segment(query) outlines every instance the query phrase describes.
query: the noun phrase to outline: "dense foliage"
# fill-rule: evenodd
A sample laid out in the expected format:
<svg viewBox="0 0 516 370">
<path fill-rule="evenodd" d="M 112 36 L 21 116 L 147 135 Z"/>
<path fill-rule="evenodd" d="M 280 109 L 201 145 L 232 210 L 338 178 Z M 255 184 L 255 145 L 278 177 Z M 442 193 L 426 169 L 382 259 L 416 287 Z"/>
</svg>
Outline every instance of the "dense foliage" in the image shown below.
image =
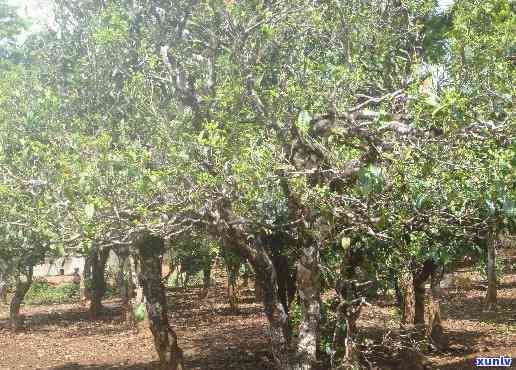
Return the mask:
<svg viewBox="0 0 516 370">
<path fill-rule="evenodd" d="M 248 260 L 265 289 L 264 304 L 271 326 L 275 359 L 282 366 L 290 366 L 283 346 L 290 346 L 290 324 L 299 337 L 296 361 L 312 366 L 317 360 L 318 348 L 324 348 L 334 366 L 335 356 L 349 362 L 357 361 L 347 339 L 345 349 L 339 335 L 352 339 L 354 316 L 363 304 L 361 283 L 372 281 L 375 288 L 397 286 L 397 279 L 407 271 L 421 284 L 426 265 L 443 266 L 487 245 L 501 233 L 514 233 L 516 222 L 516 127 L 513 114 L 514 70 L 514 6 L 509 0 L 460 0 L 444 12 L 433 0 L 315 1 L 262 2 L 258 1 L 54 1 L 56 29 L 32 35 L 14 58 L 12 40 L 20 31 L 12 9 L 0 1 L 0 78 L 0 258 L 2 273 L 35 265 L 50 254 L 81 253 L 86 255 L 103 248 L 133 248 L 144 234 L 167 239 L 174 255 L 187 265 L 210 264 L 218 246 Z M 281 291 L 282 279 L 297 279 L 299 303 L 290 320 L 288 294 Z M 320 311 L 331 310 L 336 334 L 319 342 Z M 335 289 L 333 304 L 320 302 L 322 289 Z M 349 322 L 341 331 L 339 320 Z"/>
</svg>

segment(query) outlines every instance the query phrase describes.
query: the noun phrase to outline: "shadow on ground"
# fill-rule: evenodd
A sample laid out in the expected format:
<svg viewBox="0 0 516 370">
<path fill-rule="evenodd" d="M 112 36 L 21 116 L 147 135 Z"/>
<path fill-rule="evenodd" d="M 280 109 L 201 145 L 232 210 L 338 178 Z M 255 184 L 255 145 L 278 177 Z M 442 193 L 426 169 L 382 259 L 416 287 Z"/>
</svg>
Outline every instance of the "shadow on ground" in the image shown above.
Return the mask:
<svg viewBox="0 0 516 370">
<path fill-rule="evenodd" d="M 450 362 L 444 365 L 437 366 L 433 367 L 429 367 L 432 369 L 445 370 L 454 370 L 477 369 L 477 368 L 474 363 L 474 359 L 464 359 L 454 362 Z"/>
<path fill-rule="evenodd" d="M 92 320 L 87 308 L 73 306 L 66 310 L 59 309 L 29 314 L 25 316 L 25 320 L 24 329 L 20 332 L 31 332 L 40 334 L 49 333 L 55 333 L 56 329 L 65 332 L 67 337 L 76 337 L 106 335 L 123 332 L 130 329 L 121 321 L 122 317 L 122 309 L 118 303 L 111 303 L 104 306 L 98 318 Z M 10 326 L 8 318 L 0 321 L 0 329 L 8 330 Z M 77 330 L 72 331 L 68 330 L 73 328 Z M 90 330 L 93 326 L 95 330 Z"/>
<path fill-rule="evenodd" d="M 102 370 L 106 369 L 110 370 L 114 369 L 125 370 L 156 370 L 160 368 L 158 361 L 153 361 L 153 362 L 122 365 L 117 365 L 105 363 L 103 364 L 86 364 L 70 363 L 60 366 L 51 368 L 53 370 Z M 185 361 L 185 366 L 189 369 L 196 370 L 216 370 L 235 369 L 244 370 L 272 370 L 273 367 L 263 364 L 245 364 L 240 364 L 241 367 L 206 367 L 205 364 L 197 361 Z"/>
<path fill-rule="evenodd" d="M 54 370 L 72 370 L 76 369 L 87 370 L 115 369 L 132 370 L 154 370 L 159 368 L 159 362 L 151 362 L 149 363 L 140 363 L 124 365 L 102 364 L 86 364 L 70 363 L 60 366 L 51 368 Z"/>
<path fill-rule="evenodd" d="M 516 298 L 498 298 L 498 303 L 497 312 L 488 312 L 484 311 L 484 301 L 483 297 L 474 297 L 470 298 L 456 297 L 452 308 L 452 303 L 448 303 L 447 305 L 450 309 L 446 310 L 446 314 L 450 319 L 467 320 L 490 323 L 503 324 L 516 324 L 515 318 L 516 316 Z"/>
</svg>

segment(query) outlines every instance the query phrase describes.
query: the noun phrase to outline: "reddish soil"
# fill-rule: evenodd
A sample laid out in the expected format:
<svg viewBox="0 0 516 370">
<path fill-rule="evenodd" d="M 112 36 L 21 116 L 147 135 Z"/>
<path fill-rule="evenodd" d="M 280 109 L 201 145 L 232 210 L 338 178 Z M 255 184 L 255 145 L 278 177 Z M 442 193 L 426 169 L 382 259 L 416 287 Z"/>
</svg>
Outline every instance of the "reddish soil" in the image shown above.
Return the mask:
<svg viewBox="0 0 516 370">
<path fill-rule="evenodd" d="M 26 331 L 12 335 L 7 328 L 7 307 L 0 305 L 0 369 L 133 369 L 157 369 L 157 363 L 152 338 L 148 330 L 135 331 L 127 326 L 122 320 L 119 300 L 106 301 L 104 315 L 94 322 L 88 317 L 87 309 L 75 304 L 25 306 L 22 310 L 26 318 Z M 187 369 L 271 369 L 269 357 L 265 318 L 260 305 L 254 303 L 250 290 L 242 291 L 242 303 L 238 314 L 232 313 L 225 301 L 225 290 L 221 279 L 203 300 L 199 298 L 200 288 L 177 289 L 170 292 L 171 312 L 171 322 L 178 335 L 180 345 L 184 353 Z"/>
<path fill-rule="evenodd" d="M 500 356 L 511 357 L 516 361 L 516 273 L 503 277 L 498 292 L 498 301 L 499 305 L 497 313 L 483 311 L 483 299 L 485 295 L 485 289 L 479 284 L 474 284 L 472 288 L 467 290 L 458 288 L 449 291 L 442 305 L 445 320 L 443 324 L 445 332 L 449 338 L 449 349 L 439 352 L 429 352 L 425 354 L 430 362 L 429 368 L 444 370 L 475 369 L 475 357 L 496 357 Z M 359 331 L 366 337 L 374 338 L 378 341 L 387 331 L 399 329 L 399 315 L 395 306 L 382 306 L 374 305 L 365 309 L 359 322 Z M 390 367 L 380 366 L 382 370 L 392 369 Z"/>
<path fill-rule="evenodd" d="M 100 319 L 93 321 L 89 319 L 86 309 L 76 304 L 25 306 L 22 311 L 26 316 L 26 331 L 12 335 L 7 329 L 7 307 L 0 305 L 0 369 L 133 369 L 157 369 L 156 357 L 151 336 L 147 330 L 137 332 L 127 326 L 122 320 L 119 300 L 106 301 L 106 311 Z M 244 370 L 272 368 L 268 347 L 266 322 L 260 305 L 254 302 L 251 291 L 243 291 L 240 314 L 231 313 L 226 301 L 222 276 L 218 276 L 216 285 L 205 299 L 199 299 L 200 288 L 177 289 L 170 292 L 171 320 L 178 335 L 188 369 L 211 369 L 216 370 L 235 369 Z M 485 282 L 481 281 L 478 275 L 470 271 L 463 271 L 457 275 L 469 277 L 470 287 L 451 287 L 444 300 L 445 328 L 450 337 L 450 348 L 442 353 L 432 352 L 426 353 L 432 369 L 474 369 L 474 357 L 503 356 L 516 357 L 516 273 L 514 269 L 501 280 L 498 293 L 499 307 L 497 314 L 482 312 L 482 300 L 485 294 Z M 399 327 L 399 319 L 395 306 L 373 305 L 365 310 L 359 322 L 359 331 L 367 336 L 381 336 L 390 329 Z"/>
<path fill-rule="evenodd" d="M 499 282 L 497 294 L 498 300 L 498 308 L 496 313 L 484 311 L 484 298 L 486 294 L 487 284 L 472 267 L 462 269 L 454 273 L 456 283 L 449 288 L 443 290 L 444 294 L 442 302 L 443 325 L 445 332 L 449 339 L 449 348 L 441 352 L 430 351 L 425 354 L 430 363 L 428 368 L 444 370 L 477 369 L 475 365 L 475 357 L 497 357 L 502 356 L 514 358 L 512 367 L 516 367 L 516 249 L 502 251 L 503 256 L 508 259 L 510 268 Z M 373 305 L 364 309 L 359 321 L 359 330 L 366 337 L 380 339 L 386 332 L 399 328 L 399 315 L 395 306 L 391 305 Z M 383 370 L 389 367 L 379 366 Z"/>
</svg>

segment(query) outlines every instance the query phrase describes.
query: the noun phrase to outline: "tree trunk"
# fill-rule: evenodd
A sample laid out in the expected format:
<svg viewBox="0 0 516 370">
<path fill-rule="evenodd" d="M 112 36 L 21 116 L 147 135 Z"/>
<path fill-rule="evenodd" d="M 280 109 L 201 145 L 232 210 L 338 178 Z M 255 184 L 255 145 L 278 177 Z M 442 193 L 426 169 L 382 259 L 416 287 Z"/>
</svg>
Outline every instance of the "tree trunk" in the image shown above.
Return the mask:
<svg viewBox="0 0 516 370">
<path fill-rule="evenodd" d="M 425 326 L 425 299 L 426 295 L 425 286 L 426 282 L 434 270 L 435 266 L 432 260 L 426 260 L 421 269 L 413 274 L 414 303 L 414 324 L 416 325 Z"/>
<path fill-rule="evenodd" d="M 258 278 L 258 277 L 255 276 L 255 282 L 254 286 L 255 292 L 255 298 L 256 302 L 263 302 L 264 298 L 264 294 L 262 285 Z"/>
<path fill-rule="evenodd" d="M 80 282 L 80 296 L 79 300 L 81 306 L 85 306 L 91 298 L 91 254 L 85 257 L 85 262 Z"/>
<path fill-rule="evenodd" d="M 129 296 L 128 275 L 127 277 L 128 250 L 121 250 L 117 253 L 118 261 L 117 284 L 119 293 L 122 300 L 122 305 L 128 305 Z"/>
<path fill-rule="evenodd" d="M 201 294 L 201 298 L 205 298 L 211 285 L 211 272 L 212 266 L 210 260 L 210 262 L 203 265 L 203 288 Z"/>
<path fill-rule="evenodd" d="M 29 289 L 32 283 L 33 275 L 33 266 L 28 266 L 25 276 L 26 281 L 22 281 L 20 274 L 17 278 L 15 292 L 11 300 L 10 307 L 10 320 L 11 330 L 14 332 L 18 331 L 22 328 L 24 323 L 24 319 L 23 315 L 20 315 L 20 308 L 25 296 Z"/>
<path fill-rule="evenodd" d="M 238 279 L 240 267 L 240 261 L 236 260 L 236 259 L 232 257 L 227 260 L 228 284 L 228 288 L 227 293 L 231 311 L 237 313 L 239 309 L 239 298 Z"/>
<path fill-rule="evenodd" d="M 126 314 L 125 317 L 127 322 L 132 326 L 136 328 L 138 323 L 136 315 L 136 311 L 138 310 L 139 306 L 145 303 L 143 292 L 143 288 L 138 277 L 138 268 L 137 263 L 133 255 L 129 255 L 127 267 L 128 267 L 128 292 L 127 303 L 125 307 Z M 146 312 L 144 312 L 144 316 L 146 316 Z"/>
<path fill-rule="evenodd" d="M 182 286 L 185 289 L 187 289 L 192 273 L 190 270 L 185 268 L 184 279 Z"/>
<path fill-rule="evenodd" d="M 176 273 L 176 270 L 178 266 L 177 262 L 177 258 L 175 254 L 174 249 L 170 248 L 172 249 L 169 249 L 169 259 L 168 263 L 169 273 L 169 278 L 174 278 L 174 273 Z M 176 283 L 177 281 L 177 273 L 176 275 Z"/>
<path fill-rule="evenodd" d="M 403 293 L 401 289 L 399 284 L 400 282 L 400 278 L 396 278 L 395 277 L 393 286 L 394 284 L 395 298 L 395 302 L 398 307 L 403 308 Z"/>
<path fill-rule="evenodd" d="M 337 321 L 334 330 L 332 344 L 332 350 L 330 354 L 330 363 L 332 369 L 336 367 L 336 359 L 339 354 L 339 349 L 343 344 L 344 350 L 342 369 L 351 369 L 360 368 L 359 359 L 360 352 L 355 342 L 356 330 L 356 323 L 360 315 L 363 305 L 367 304 L 364 297 L 364 290 L 372 283 L 368 281 L 360 283 L 355 279 L 360 265 L 363 261 L 362 257 L 348 250 L 347 256 L 343 261 L 341 265 L 340 272 L 341 277 L 335 282 L 335 290 L 340 301 L 336 309 L 337 317 Z"/>
<path fill-rule="evenodd" d="M 91 298 L 89 311 L 92 318 L 96 318 L 100 315 L 102 308 L 102 299 L 106 291 L 105 272 L 106 263 L 109 255 L 109 249 L 105 248 L 100 250 L 97 249 L 93 250 L 91 257 Z"/>
<path fill-rule="evenodd" d="M 299 338 L 297 348 L 297 360 L 296 369 L 303 370 L 310 370 L 317 366 L 317 353 L 319 346 L 320 333 L 319 332 L 320 310 L 320 295 L 319 256 L 319 251 L 316 244 L 312 239 L 310 245 L 304 247 L 299 261 L 297 265 L 297 284 L 301 307 L 301 322 L 299 328 Z"/>
<path fill-rule="evenodd" d="M 497 304 L 497 287 L 496 264 L 496 233 L 489 233 L 487 241 L 487 269 L 488 287 L 486 296 L 485 309 L 488 311 L 495 311 Z"/>
<path fill-rule="evenodd" d="M 264 310 L 269 323 L 270 336 L 271 340 L 271 349 L 277 368 L 283 370 L 291 370 L 292 366 L 290 362 L 290 340 L 291 332 L 287 314 L 278 296 L 277 274 L 271 259 L 266 252 L 260 237 L 258 237 L 255 243 L 251 246 L 245 234 L 239 226 L 231 226 L 227 228 L 222 228 L 219 224 L 209 231 L 222 238 L 224 245 L 229 248 L 243 258 L 247 259 L 255 271 L 256 280 L 263 290 L 263 300 Z M 232 212 L 230 208 L 230 204 L 225 204 L 220 207 L 221 216 L 227 219 L 233 218 Z"/>
<path fill-rule="evenodd" d="M 277 278 L 277 272 L 271 259 L 261 242 L 257 242 L 252 249 L 242 235 L 235 229 L 230 229 L 230 233 L 224 235 L 223 239 L 226 246 L 233 250 L 248 261 L 255 273 L 255 288 L 257 295 L 261 295 L 265 313 L 269 324 L 269 331 L 271 342 L 271 350 L 277 368 L 283 370 L 291 370 L 293 367 L 290 361 L 290 346 L 291 330 L 287 313 L 279 298 Z"/>
<path fill-rule="evenodd" d="M 0 303 L 6 305 L 8 304 L 7 299 L 7 295 L 8 285 L 6 277 L 2 274 L 0 272 Z"/>
<path fill-rule="evenodd" d="M 296 291 L 296 280 L 298 277 L 296 274 L 291 274 L 288 258 L 279 251 L 275 250 L 274 245 L 271 258 L 275 269 L 277 273 L 277 278 L 278 290 L 279 298 L 282 303 L 287 314 L 289 313 L 290 306 L 295 295 Z"/>
<path fill-rule="evenodd" d="M 425 296 L 426 298 L 425 290 L 425 286 L 424 282 L 418 284 L 414 283 L 414 288 L 413 286 L 414 294 L 414 325 L 425 325 Z"/>
<path fill-rule="evenodd" d="M 289 359 L 289 354 L 290 338 L 291 332 L 287 314 L 278 296 L 277 275 L 271 260 L 264 250 L 261 247 L 254 259 L 250 261 L 255 271 L 257 281 L 263 295 L 263 300 L 264 310 L 269 323 L 272 353 L 278 368 L 287 370 L 292 369 Z"/>
<path fill-rule="evenodd" d="M 241 288 L 248 288 L 249 286 L 249 279 L 251 271 L 250 270 L 249 263 L 247 262 L 246 261 L 243 265 L 244 269 L 244 273 L 242 275 L 242 281 Z"/>
<path fill-rule="evenodd" d="M 438 349 L 444 349 L 448 347 L 448 342 L 446 337 L 444 331 L 442 324 L 441 311 L 440 303 L 441 303 L 442 294 L 440 286 L 440 282 L 442 274 L 438 269 L 434 269 L 431 275 L 431 298 L 430 321 L 430 338 L 434 344 Z"/>
<path fill-rule="evenodd" d="M 400 272 L 400 274 L 398 277 L 398 286 L 402 294 L 401 316 L 401 320 L 402 324 L 410 324 L 414 323 L 415 311 L 414 292 L 412 278 L 411 274 L 405 270 Z"/>
<path fill-rule="evenodd" d="M 336 315 L 337 320 L 335 325 L 332 340 L 332 350 L 330 354 L 330 364 L 332 369 L 336 367 L 335 359 L 338 351 L 339 347 L 343 341 L 343 336 L 342 334 L 346 332 L 346 327 L 343 325 L 347 325 L 347 322 L 345 320 L 345 315 L 346 303 L 341 297 L 341 301 L 338 305 L 336 309 Z"/>
<path fill-rule="evenodd" d="M 342 300 L 337 309 L 339 321 L 344 318 L 345 327 L 344 350 L 344 369 L 356 369 L 359 365 L 359 356 L 360 352 L 357 348 L 355 341 L 356 329 L 356 323 L 360 315 L 362 309 L 363 303 L 356 300 L 348 301 L 341 297 Z M 341 341 L 342 331 L 337 324 L 334 333 L 332 348 L 332 368 L 334 365 L 333 357 L 337 352 L 337 346 Z"/>
<path fill-rule="evenodd" d="M 240 270 L 241 262 L 241 258 L 239 255 L 232 251 L 231 247 L 225 243 L 223 251 L 223 255 L 226 267 L 227 273 L 227 293 L 231 311 L 236 313 L 238 310 L 239 299 L 238 284 L 238 279 Z"/>
<path fill-rule="evenodd" d="M 242 281 L 241 288 L 245 288 L 244 289 L 249 287 L 249 276 L 246 274 L 242 276 Z"/>
<path fill-rule="evenodd" d="M 146 301 L 146 307 L 149 320 L 150 328 L 154 338 L 155 347 L 158 354 L 162 369 L 173 370 L 184 370 L 183 366 L 182 351 L 178 346 L 176 333 L 169 327 L 167 302 L 161 273 L 162 265 L 162 257 L 164 250 L 164 243 L 161 238 L 149 235 L 142 235 L 136 244 L 139 253 L 140 261 L 140 277 Z"/>
</svg>

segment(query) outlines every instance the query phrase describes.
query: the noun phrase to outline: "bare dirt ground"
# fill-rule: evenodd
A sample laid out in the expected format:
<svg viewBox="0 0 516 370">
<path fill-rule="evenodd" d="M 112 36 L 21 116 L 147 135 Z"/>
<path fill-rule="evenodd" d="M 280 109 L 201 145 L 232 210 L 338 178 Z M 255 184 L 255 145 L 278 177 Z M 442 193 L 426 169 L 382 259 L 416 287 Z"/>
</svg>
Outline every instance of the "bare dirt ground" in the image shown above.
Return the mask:
<svg viewBox="0 0 516 370">
<path fill-rule="evenodd" d="M 87 313 L 87 309 L 76 304 L 25 306 L 22 310 L 26 318 L 26 331 L 14 335 L 8 330 L 7 307 L 0 305 L 0 369 L 132 369 L 157 369 L 157 363 L 151 333 L 147 330 L 135 331 L 126 325 L 122 320 L 119 300 L 110 300 L 105 303 L 105 313 L 100 319 L 92 321 Z M 171 311 L 171 322 L 178 335 L 180 345 L 184 353 L 187 369 L 270 369 L 266 329 L 266 321 L 260 306 L 251 297 L 251 291 L 242 291 L 242 301 L 239 314 L 231 313 L 225 299 L 225 291 L 221 278 L 204 299 L 199 298 L 200 288 L 177 289 L 170 292 Z"/>
<path fill-rule="evenodd" d="M 512 368 L 516 368 L 516 249 L 502 251 L 501 255 L 509 260 L 510 268 L 499 282 L 497 294 L 498 298 L 498 312 L 484 312 L 484 299 L 488 283 L 472 268 L 462 269 L 454 273 L 457 284 L 443 290 L 445 295 L 442 301 L 443 324 L 445 332 L 449 338 L 449 348 L 441 352 L 429 352 L 425 354 L 430 362 L 429 369 L 445 370 L 478 369 L 475 365 L 475 357 L 496 357 L 503 356 L 513 358 Z M 373 305 L 364 310 L 359 321 L 359 330 L 367 336 L 372 337 L 380 337 L 390 330 L 399 329 L 399 315 L 395 306 Z"/>
<path fill-rule="evenodd" d="M 106 301 L 106 313 L 100 319 L 93 321 L 89 319 L 86 309 L 75 304 L 28 306 L 23 307 L 27 328 L 23 333 L 11 334 L 7 329 L 7 307 L 0 305 L 0 369 L 121 369 L 132 370 L 157 368 L 156 357 L 149 331 L 136 332 L 124 324 L 118 300 Z M 266 321 L 260 305 L 254 302 L 251 291 L 243 291 L 240 314 L 231 313 L 226 302 L 223 281 L 221 275 L 205 300 L 199 298 L 200 288 L 191 288 L 187 290 L 177 289 L 170 292 L 171 312 L 171 321 L 178 335 L 188 369 L 205 369 L 222 370 L 229 369 L 248 370 L 255 369 L 266 370 L 272 368 L 268 348 Z M 453 287 L 448 290 L 443 309 L 446 320 L 443 325 L 450 338 L 450 349 L 440 353 L 427 353 L 430 363 L 429 368 L 443 370 L 474 369 L 474 357 L 502 356 L 516 357 L 516 271 L 512 270 L 501 279 L 498 293 L 499 309 L 497 314 L 483 312 L 482 300 L 485 294 L 485 284 L 478 275 L 468 270 L 457 274 L 468 277 L 472 284 L 466 288 Z M 359 331 L 369 335 L 381 334 L 399 325 L 396 309 L 391 306 L 373 305 L 365 310 L 359 323 Z"/>
</svg>

